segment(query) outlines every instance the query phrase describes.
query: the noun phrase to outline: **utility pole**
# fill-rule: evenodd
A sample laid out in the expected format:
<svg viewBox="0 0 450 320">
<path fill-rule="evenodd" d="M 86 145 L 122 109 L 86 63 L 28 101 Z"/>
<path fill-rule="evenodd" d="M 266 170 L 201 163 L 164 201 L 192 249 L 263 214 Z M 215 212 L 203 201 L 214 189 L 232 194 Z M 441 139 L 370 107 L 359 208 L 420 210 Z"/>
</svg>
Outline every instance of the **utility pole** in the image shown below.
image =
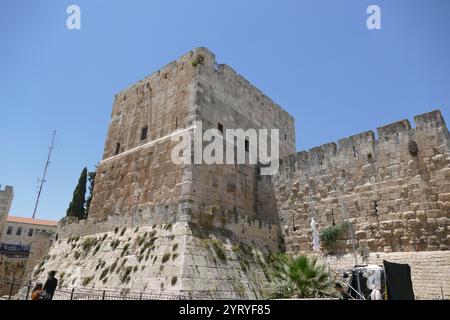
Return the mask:
<svg viewBox="0 0 450 320">
<path fill-rule="evenodd" d="M 39 188 L 38 189 L 37 196 L 33 213 L 32 217 L 34 220 L 36 213 L 37 209 L 41 193 L 42 193 L 43 185 L 46 181 L 47 180 L 45 180 L 49 164 L 50 164 L 50 160 L 53 149 L 56 147 L 56 130 L 53 130 L 52 135 L 51 142 L 49 148 L 49 150 L 42 177 L 40 180 Z"/>
</svg>

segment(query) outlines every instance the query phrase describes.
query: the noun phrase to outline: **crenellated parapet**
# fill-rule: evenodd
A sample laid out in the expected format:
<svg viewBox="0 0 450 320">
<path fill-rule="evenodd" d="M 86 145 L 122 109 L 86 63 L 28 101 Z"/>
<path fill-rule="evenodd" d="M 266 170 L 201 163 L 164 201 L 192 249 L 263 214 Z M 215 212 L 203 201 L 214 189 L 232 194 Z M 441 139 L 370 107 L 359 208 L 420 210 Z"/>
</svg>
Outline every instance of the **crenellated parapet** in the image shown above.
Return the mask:
<svg viewBox="0 0 450 320">
<path fill-rule="evenodd" d="M 273 177 L 273 182 L 281 221 L 288 248 L 293 251 L 299 250 L 310 251 L 312 242 L 310 224 L 312 217 L 318 222 L 320 230 L 344 220 L 346 212 L 355 228 L 358 241 L 365 243 L 374 251 L 401 251 L 448 250 L 450 246 L 450 235 L 448 231 L 450 212 L 450 136 L 440 111 L 437 110 L 414 117 L 415 128 L 407 119 L 377 128 L 377 137 L 373 131 L 368 131 L 289 156 L 281 161 L 279 174 Z M 344 251 L 351 248 L 348 240 L 342 239 L 340 244 Z"/>
</svg>

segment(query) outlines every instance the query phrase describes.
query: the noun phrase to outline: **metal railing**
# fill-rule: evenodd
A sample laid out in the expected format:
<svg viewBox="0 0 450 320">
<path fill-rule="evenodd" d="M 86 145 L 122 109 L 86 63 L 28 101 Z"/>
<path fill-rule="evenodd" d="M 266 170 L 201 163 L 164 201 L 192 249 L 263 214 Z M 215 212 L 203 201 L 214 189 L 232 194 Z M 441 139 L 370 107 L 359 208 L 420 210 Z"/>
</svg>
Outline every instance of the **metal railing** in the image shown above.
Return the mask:
<svg viewBox="0 0 450 320">
<path fill-rule="evenodd" d="M 53 296 L 53 300 L 185 300 L 190 298 L 184 295 L 153 292 L 133 292 L 122 289 L 94 289 L 81 287 L 66 288 L 62 287 L 56 289 Z M 22 279 L 11 278 L 0 279 L 0 300 L 31 300 L 31 296 L 34 285 L 30 280 L 27 284 Z"/>
</svg>

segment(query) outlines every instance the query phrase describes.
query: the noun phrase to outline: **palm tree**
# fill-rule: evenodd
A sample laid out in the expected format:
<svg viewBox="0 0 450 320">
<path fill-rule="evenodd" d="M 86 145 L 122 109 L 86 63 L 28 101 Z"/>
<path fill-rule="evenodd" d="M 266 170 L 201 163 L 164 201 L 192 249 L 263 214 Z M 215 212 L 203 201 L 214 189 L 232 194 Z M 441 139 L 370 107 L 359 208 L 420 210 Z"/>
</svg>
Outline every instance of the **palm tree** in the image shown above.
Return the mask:
<svg viewBox="0 0 450 320">
<path fill-rule="evenodd" d="M 279 254 L 274 260 L 272 266 L 272 285 L 268 292 L 270 298 L 308 298 L 325 297 L 328 286 L 328 274 L 323 265 L 317 263 L 317 258 L 304 255 L 293 257 L 286 254 Z"/>
</svg>

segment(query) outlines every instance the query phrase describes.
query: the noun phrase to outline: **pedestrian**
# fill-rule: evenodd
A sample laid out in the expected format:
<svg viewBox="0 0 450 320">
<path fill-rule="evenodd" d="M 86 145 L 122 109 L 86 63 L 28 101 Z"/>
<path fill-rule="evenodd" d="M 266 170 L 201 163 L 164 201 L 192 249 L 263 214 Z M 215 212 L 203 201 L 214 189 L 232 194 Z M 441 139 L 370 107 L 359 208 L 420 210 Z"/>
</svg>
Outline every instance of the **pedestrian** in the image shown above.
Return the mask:
<svg viewBox="0 0 450 320">
<path fill-rule="evenodd" d="M 340 283 L 336 283 L 335 286 L 336 291 L 338 291 L 340 295 L 339 299 L 342 300 L 349 300 L 351 297 L 342 286 Z"/>
<path fill-rule="evenodd" d="M 55 278 L 56 272 L 57 271 L 50 271 L 48 275 L 48 277 L 43 289 L 44 289 L 45 293 L 49 295 L 50 299 L 48 300 L 52 300 L 53 298 L 54 293 L 57 287 L 58 280 Z"/>
<path fill-rule="evenodd" d="M 42 295 L 44 291 L 43 292 L 43 287 L 42 283 L 36 283 L 36 284 L 33 290 L 32 289 L 31 300 L 40 300 L 42 299 Z"/>
</svg>

